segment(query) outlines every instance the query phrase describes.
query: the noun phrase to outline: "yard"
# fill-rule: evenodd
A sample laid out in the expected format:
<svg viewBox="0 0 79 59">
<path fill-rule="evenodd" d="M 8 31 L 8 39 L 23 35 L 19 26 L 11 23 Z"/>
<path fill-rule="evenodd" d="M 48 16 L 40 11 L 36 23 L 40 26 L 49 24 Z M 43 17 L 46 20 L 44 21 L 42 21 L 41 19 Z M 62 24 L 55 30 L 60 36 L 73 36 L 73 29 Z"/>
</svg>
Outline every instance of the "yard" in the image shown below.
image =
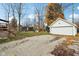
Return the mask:
<svg viewBox="0 0 79 59">
<path fill-rule="evenodd" d="M 54 48 L 55 46 L 60 44 L 66 39 L 63 38 L 59 39 L 61 38 L 57 38 L 60 40 L 55 40 L 57 36 L 51 35 L 42 35 L 38 36 L 28 37 L 21 40 L 18 40 L 6 43 L 2 44 L 0 44 L 0 55 L 7 56 L 52 56 L 51 52 Z"/>
<path fill-rule="evenodd" d="M 79 53 L 79 47 L 78 49 L 79 45 L 79 39 L 78 41 L 79 37 L 79 34 L 74 37 L 75 36 L 65 36 L 51 35 L 49 33 L 45 32 L 33 32 L 29 31 L 31 32 L 18 32 L 16 36 L 17 37 L 11 37 L 7 39 L 0 39 L 0 43 L 4 43 L 5 44 L 0 44 L 0 48 L 1 46 L 0 51 L 0 55 L 23 55 L 21 56 L 26 55 L 24 56 L 30 55 L 28 56 L 34 55 L 32 56 L 36 55 L 40 56 L 38 55 L 44 55 L 42 56 L 47 55 L 52 55 L 50 56 L 55 55 L 64 55 L 62 56 L 67 55 L 65 56 L 69 55 L 67 56 L 71 55 L 75 55 L 74 54 L 75 53 L 76 56 L 77 55 L 79 55 L 78 52 Z M 73 39 L 71 38 L 75 39 L 73 43 L 74 44 L 68 45 L 66 41 L 67 41 L 68 38 L 68 40 Z M 63 53 L 58 53 L 61 52 Z M 77 52 L 76 54 L 75 52 Z"/>
<path fill-rule="evenodd" d="M 50 33 L 44 32 L 34 32 L 30 31 L 28 32 L 17 32 L 16 37 L 10 37 L 6 39 L 0 39 L 0 44 L 3 43 L 12 41 L 22 39 L 26 37 L 29 37 L 41 35 L 46 35 Z"/>
<path fill-rule="evenodd" d="M 51 35 L 47 32 L 37 32 L 30 31 L 26 32 L 17 32 L 15 37 L 10 37 L 6 39 L 7 38 L 0 39 L 0 44 L 7 42 L 14 41 L 14 40 L 18 40 L 28 37 L 36 36 L 43 35 L 49 35 L 47 34 Z M 78 39 L 79 37 L 79 33 L 75 36 L 62 36 L 65 37 L 68 39 L 72 38 L 75 39 L 73 38 Z"/>
</svg>

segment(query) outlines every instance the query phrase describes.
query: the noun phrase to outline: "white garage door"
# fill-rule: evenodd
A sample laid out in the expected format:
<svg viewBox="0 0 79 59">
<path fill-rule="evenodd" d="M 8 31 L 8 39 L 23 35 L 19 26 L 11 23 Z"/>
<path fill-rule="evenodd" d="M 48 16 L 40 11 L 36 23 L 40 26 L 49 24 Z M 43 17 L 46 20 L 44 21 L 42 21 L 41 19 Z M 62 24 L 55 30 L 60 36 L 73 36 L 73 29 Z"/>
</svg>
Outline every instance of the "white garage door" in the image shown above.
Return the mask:
<svg viewBox="0 0 79 59">
<path fill-rule="evenodd" d="M 76 30 L 74 26 L 74 28 L 72 27 L 55 27 L 53 28 L 54 27 L 50 28 L 50 33 L 54 34 L 65 35 L 75 35 L 76 34 Z"/>
</svg>

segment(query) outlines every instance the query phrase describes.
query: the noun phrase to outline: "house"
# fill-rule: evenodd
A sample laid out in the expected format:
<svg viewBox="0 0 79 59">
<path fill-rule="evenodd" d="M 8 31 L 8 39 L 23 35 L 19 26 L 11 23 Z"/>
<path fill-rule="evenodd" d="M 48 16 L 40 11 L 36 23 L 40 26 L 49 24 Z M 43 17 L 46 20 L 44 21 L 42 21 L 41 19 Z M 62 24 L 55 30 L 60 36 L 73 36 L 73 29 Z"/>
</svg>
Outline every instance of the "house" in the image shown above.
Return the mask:
<svg viewBox="0 0 79 59">
<path fill-rule="evenodd" d="M 8 30 L 7 32 L 8 28 L 7 27 L 8 21 L 1 19 L 0 20 L 0 40 L 2 36 L 3 37 L 7 37 L 8 35 Z"/>
<path fill-rule="evenodd" d="M 71 23 L 66 20 L 59 18 L 57 20 L 52 23 L 49 27 L 50 28 L 50 32 L 51 34 L 64 35 L 74 35 L 74 37 L 77 33 L 78 26 L 75 24 Z"/>
<path fill-rule="evenodd" d="M 8 27 L 7 29 L 8 21 L 1 19 L 0 20 L 0 31 L 7 31 Z"/>
</svg>

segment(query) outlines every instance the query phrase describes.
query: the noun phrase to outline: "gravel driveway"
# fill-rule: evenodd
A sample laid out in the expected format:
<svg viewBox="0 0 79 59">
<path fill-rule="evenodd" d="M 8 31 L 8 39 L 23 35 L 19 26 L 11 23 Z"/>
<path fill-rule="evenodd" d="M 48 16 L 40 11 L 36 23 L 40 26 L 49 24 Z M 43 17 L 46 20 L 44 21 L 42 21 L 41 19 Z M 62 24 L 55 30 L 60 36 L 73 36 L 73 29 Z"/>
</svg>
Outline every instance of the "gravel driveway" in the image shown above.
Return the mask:
<svg viewBox="0 0 79 59">
<path fill-rule="evenodd" d="M 60 37 L 60 38 L 56 39 L 57 36 L 53 36 L 53 35 L 41 35 L 41 36 L 33 36 L 33 37 L 28 37 L 28 38 L 25 38 L 21 40 L 17 40 L 17 41 L 9 42 L 10 43 L 0 44 L 0 55 L 2 55 L 2 56 L 52 56 L 50 52 L 54 49 L 55 46 L 61 43 L 66 39 Z M 56 39 L 56 40 L 55 39 Z"/>
</svg>

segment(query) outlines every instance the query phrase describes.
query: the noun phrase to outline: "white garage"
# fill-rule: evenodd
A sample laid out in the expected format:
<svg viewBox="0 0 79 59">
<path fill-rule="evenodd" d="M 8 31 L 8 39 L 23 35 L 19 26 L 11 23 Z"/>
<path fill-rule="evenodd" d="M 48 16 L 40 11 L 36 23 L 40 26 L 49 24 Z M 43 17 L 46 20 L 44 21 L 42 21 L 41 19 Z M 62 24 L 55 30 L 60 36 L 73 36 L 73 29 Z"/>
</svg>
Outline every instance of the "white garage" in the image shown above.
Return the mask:
<svg viewBox="0 0 79 59">
<path fill-rule="evenodd" d="M 74 37 L 77 33 L 77 25 L 71 23 L 63 19 L 59 18 L 57 20 L 52 23 L 49 27 L 50 27 L 50 32 L 51 34 L 64 35 L 74 35 Z"/>
</svg>

